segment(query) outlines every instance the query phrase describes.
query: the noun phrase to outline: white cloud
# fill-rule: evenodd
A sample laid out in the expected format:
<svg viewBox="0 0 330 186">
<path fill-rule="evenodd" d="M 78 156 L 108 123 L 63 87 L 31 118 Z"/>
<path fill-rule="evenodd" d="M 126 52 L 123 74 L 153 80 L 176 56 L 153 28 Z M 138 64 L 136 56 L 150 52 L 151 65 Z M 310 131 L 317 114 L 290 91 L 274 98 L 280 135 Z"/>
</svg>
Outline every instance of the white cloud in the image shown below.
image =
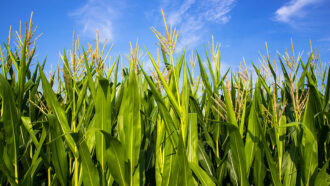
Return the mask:
<svg viewBox="0 0 330 186">
<path fill-rule="evenodd" d="M 180 34 L 178 43 L 177 48 L 178 51 L 182 51 L 187 45 L 190 48 L 192 48 L 199 42 L 202 37 L 203 27 L 203 21 L 200 19 L 196 19 L 191 17 L 184 20 L 186 21 L 179 26 Z"/>
<path fill-rule="evenodd" d="M 299 17 L 303 17 L 305 16 L 305 12 L 304 8 L 310 5 L 312 5 L 320 2 L 323 0 L 292 0 L 278 9 L 277 9 L 275 13 L 275 19 L 280 22 L 288 23 L 292 23 L 293 19 Z"/>
<path fill-rule="evenodd" d="M 194 48 L 200 43 L 203 36 L 208 30 L 206 23 L 210 23 L 225 24 L 231 19 L 229 14 L 235 4 L 236 0 L 207 0 L 201 1 L 193 0 L 175 1 L 167 0 L 162 2 L 162 6 L 168 21 L 173 23 L 173 27 L 175 25 L 180 32 L 177 48 L 178 51 L 182 51 L 186 46 L 190 49 Z"/>
<path fill-rule="evenodd" d="M 226 23 L 228 22 L 230 18 L 229 13 L 232 9 L 236 0 L 229 0 L 221 1 L 217 0 L 213 0 L 208 4 L 207 2 L 208 7 L 206 7 L 206 11 L 204 14 L 206 19 L 210 21 L 212 21 Z"/>
<path fill-rule="evenodd" d="M 172 22 L 174 25 L 179 24 L 182 22 L 183 15 L 186 13 L 195 2 L 195 0 L 186 0 L 186 1 L 182 3 L 182 5 L 178 8 L 180 9 L 176 9 L 175 7 L 175 10 L 171 12 L 169 16 L 169 20 L 172 21 Z"/>
<path fill-rule="evenodd" d="M 86 3 L 69 13 L 69 16 L 73 17 L 75 21 L 79 27 L 78 33 L 89 38 L 96 38 L 96 29 L 99 33 L 100 42 L 102 42 L 106 39 L 113 40 L 113 20 L 117 17 L 119 12 L 117 8 L 119 6 L 117 2 L 113 2 L 109 3 L 104 0 L 88 0 Z M 112 7 L 116 7 L 116 9 L 114 8 Z"/>
</svg>

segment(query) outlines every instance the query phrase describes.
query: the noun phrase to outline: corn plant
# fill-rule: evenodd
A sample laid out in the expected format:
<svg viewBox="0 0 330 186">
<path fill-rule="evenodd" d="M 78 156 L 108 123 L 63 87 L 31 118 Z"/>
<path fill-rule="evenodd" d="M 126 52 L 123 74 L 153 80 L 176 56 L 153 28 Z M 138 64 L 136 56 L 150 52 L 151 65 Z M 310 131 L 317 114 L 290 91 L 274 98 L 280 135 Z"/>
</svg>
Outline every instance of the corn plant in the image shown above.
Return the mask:
<svg viewBox="0 0 330 186">
<path fill-rule="evenodd" d="M 296 56 L 292 46 L 292 53 L 279 54 L 272 61 L 268 49 L 266 56 L 261 56 L 260 68 L 257 64 L 251 63 L 252 68 L 248 69 L 244 59 L 237 71 L 229 69 L 222 75 L 220 46 L 212 41 L 204 52 L 206 61 L 202 60 L 201 53 L 194 51 L 191 58 L 187 57 L 187 50 L 177 54 L 175 49 L 179 33 L 172 25 L 168 28 L 165 16 L 162 11 L 165 28 L 164 34 L 153 28 L 151 29 L 160 43 L 155 57 L 145 48 L 152 67 L 146 68 L 138 44 L 130 49 L 127 59 L 128 67 L 118 67 L 123 59 L 120 55 L 113 61 L 109 60 L 105 42 L 102 48 L 96 31 L 95 45 L 89 44 L 87 49 L 80 45 L 79 37 L 73 32 L 72 49 L 63 51 L 59 56 L 58 67 L 46 74 L 44 70 L 46 59 L 41 62 L 34 55 L 37 49 L 35 44 L 38 37 L 32 23 L 32 16 L 24 34 L 19 30 L 16 35 L 14 45 L 10 28 L 8 40 L 0 49 L 1 70 L 0 79 L 0 157 L 0 185 L 194 185 L 330 185 L 329 166 L 330 67 L 323 67 L 313 47 L 306 62 L 301 55 Z M 195 75 L 197 62 L 199 75 Z M 106 66 L 108 60 L 110 65 Z"/>
</svg>

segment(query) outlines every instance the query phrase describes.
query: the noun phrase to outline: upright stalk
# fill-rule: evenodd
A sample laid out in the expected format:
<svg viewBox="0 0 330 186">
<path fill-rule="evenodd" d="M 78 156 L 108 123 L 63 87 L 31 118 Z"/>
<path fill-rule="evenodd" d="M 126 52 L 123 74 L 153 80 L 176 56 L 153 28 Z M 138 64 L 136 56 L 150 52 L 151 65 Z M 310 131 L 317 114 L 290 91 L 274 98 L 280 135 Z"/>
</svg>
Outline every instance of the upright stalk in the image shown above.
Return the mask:
<svg viewBox="0 0 330 186">
<path fill-rule="evenodd" d="M 51 186 L 51 166 L 49 166 L 48 171 L 48 186 Z M 51 143 L 51 134 L 49 131 L 49 143 Z M 50 149 L 47 145 L 47 149 L 49 155 L 50 153 Z M 50 156 L 49 156 L 48 160 L 50 163 L 51 159 L 50 161 Z M 31 148 L 32 150 L 32 145 Z"/>
<path fill-rule="evenodd" d="M 176 86 L 177 92 L 176 90 L 177 93 L 177 97 L 179 106 L 180 108 L 180 93 L 178 88 L 179 84 L 178 83 L 178 77 L 177 79 L 176 74 L 174 70 L 174 75 Z M 172 64 L 174 69 L 174 64 L 173 55 L 172 53 L 169 54 L 170 58 L 170 64 Z"/>
<path fill-rule="evenodd" d="M 17 157 L 16 156 L 18 155 L 15 154 L 15 160 L 14 164 L 15 174 L 15 181 L 18 185 L 18 176 L 17 163 Z"/>
<path fill-rule="evenodd" d="M 75 59 L 76 55 L 75 40 L 75 32 L 73 32 L 73 42 L 72 51 L 73 49 L 72 56 L 72 61 L 73 81 L 73 87 L 72 91 L 73 95 L 72 105 L 72 115 L 75 115 L 76 110 L 75 109 L 75 88 L 76 84 L 75 80 L 76 74 L 76 63 Z M 75 159 L 74 178 L 75 180 L 74 185 L 77 186 L 78 186 L 78 159 L 75 155 Z M 76 125 L 75 120 L 72 116 L 72 122 L 73 132 L 76 133 Z M 77 146 L 75 146 L 75 154 L 78 151 Z"/>
<path fill-rule="evenodd" d="M 74 172 L 75 186 L 78 186 L 78 159 L 75 155 L 75 168 Z M 75 73 L 73 72 L 74 73 L 73 78 L 73 94 L 72 113 L 75 114 Z M 73 132 L 76 133 L 76 130 L 75 121 L 73 117 L 72 120 Z M 75 148 L 75 152 L 79 151 L 78 150 L 76 145 Z"/>
</svg>

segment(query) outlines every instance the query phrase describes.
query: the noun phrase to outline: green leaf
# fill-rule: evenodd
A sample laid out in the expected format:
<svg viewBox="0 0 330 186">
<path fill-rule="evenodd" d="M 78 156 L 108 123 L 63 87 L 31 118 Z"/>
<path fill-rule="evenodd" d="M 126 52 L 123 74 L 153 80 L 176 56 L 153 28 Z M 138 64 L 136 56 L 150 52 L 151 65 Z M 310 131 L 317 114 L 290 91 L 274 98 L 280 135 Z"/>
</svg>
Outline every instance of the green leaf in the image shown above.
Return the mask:
<svg viewBox="0 0 330 186">
<path fill-rule="evenodd" d="M 276 134 L 277 134 L 276 138 L 276 142 L 278 154 L 279 173 L 280 177 L 281 176 L 283 172 L 282 169 L 283 157 L 285 150 L 285 141 L 286 129 L 288 128 L 282 127 L 280 128 L 274 129 L 277 130 Z M 279 126 L 285 125 L 286 123 L 286 117 L 284 116 L 282 116 L 280 117 Z"/>
<path fill-rule="evenodd" d="M 11 167 L 8 166 L 8 164 L 10 165 L 9 159 L 6 163 L 6 158 L 4 158 L 5 154 L 7 150 L 6 151 L 6 147 L 2 146 L 4 145 L 2 143 L 0 146 L 0 156 L 1 154 L 0 163 L 0 168 L 2 175 L 0 176 L 6 176 L 6 178 L 11 185 L 16 185 L 14 171 Z"/>
<path fill-rule="evenodd" d="M 88 85 L 92 96 L 95 100 L 96 92 L 95 86 L 91 72 L 91 70 L 88 63 L 87 55 L 83 49 L 84 62 L 85 62 L 87 81 L 88 79 Z"/>
<path fill-rule="evenodd" d="M 222 84 L 225 100 L 226 108 L 227 112 L 227 116 L 229 123 L 230 123 L 235 126 L 237 127 L 238 126 L 237 121 L 233 107 L 230 96 L 227 91 L 226 87 L 222 81 L 223 84 Z"/>
<path fill-rule="evenodd" d="M 104 131 L 101 131 L 105 137 L 106 139 L 106 155 L 105 159 L 109 168 L 109 170 L 111 174 L 114 178 L 117 183 L 121 185 L 128 185 L 129 183 L 129 175 L 128 171 L 129 167 L 126 167 L 125 163 L 126 161 L 125 156 L 126 158 L 126 153 L 125 148 L 120 141 L 110 136 L 110 134 Z"/>
<path fill-rule="evenodd" d="M 282 71 L 283 72 L 285 81 L 287 86 L 291 86 L 290 79 L 290 78 L 286 70 L 285 65 L 284 65 L 281 57 L 279 55 L 279 60 L 281 65 Z"/>
<path fill-rule="evenodd" d="M 174 108 L 174 109 L 179 116 L 181 115 L 181 111 L 180 107 L 178 103 L 178 101 L 173 94 L 170 88 L 167 84 L 163 76 L 154 60 L 148 50 L 147 51 L 147 52 L 153 65 L 164 88 L 170 101 Z"/>
<path fill-rule="evenodd" d="M 213 82 L 214 88 L 215 89 L 217 84 L 214 74 L 214 69 L 213 69 L 211 61 L 210 61 L 206 47 L 204 45 L 204 48 L 207 60 L 208 68 L 208 69 L 210 73 L 211 78 Z"/>
<path fill-rule="evenodd" d="M 26 172 L 23 179 L 20 183 L 20 185 L 33 185 L 33 179 L 35 178 L 37 171 L 40 167 L 42 164 L 42 158 L 38 158 L 29 168 Z"/>
<path fill-rule="evenodd" d="M 264 133 L 262 129 L 263 129 L 262 126 L 263 122 L 261 121 L 262 122 L 258 123 L 258 130 L 263 132 L 260 132 L 261 140 L 261 149 L 265 154 L 266 158 L 271 174 L 272 180 L 274 184 L 274 185 L 278 186 L 282 185 L 280 181 L 280 178 L 278 174 L 278 169 L 277 171 L 276 166 L 270 150 L 267 143 L 267 140 Z M 261 108 L 260 104 L 258 104 L 258 107 Z"/>
<path fill-rule="evenodd" d="M 264 159 L 264 155 L 263 151 L 259 148 L 257 148 L 255 152 L 255 156 L 253 164 L 253 176 L 254 184 L 259 186 L 263 186 L 264 184 L 266 173 L 266 168 Z"/>
<path fill-rule="evenodd" d="M 252 63 L 253 66 L 259 78 L 259 80 L 260 80 L 268 95 L 271 95 L 271 92 L 269 88 L 266 83 L 266 82 L 255 65 Z"/>
<path fill-rule="evenodd" d="M 245 135 L 243 133 L 244 131 L 245 121 L 247 106 L 247 100 L 248 94 L 245 94 L 244 97 L 244 102 L 242 111 L 241 120 L 239 125 L 239 129 L 241 136 Z"/>
<path fill-rule="evenodd" d="M 51 155 L 52 161 L 52 163 L 54 166 L 56 174 L 62 186 L 67 185 L 68 174 L 68 170 L 67 153 L 64 146 L 64 143 L 61 137 L 61 133 L 58 122 L 55 116 L 53 115 L 48 115 L 49 124 L 50 132 L 52 139 L 54 139 L 50 144 L 50 149 L 52 153 Z"/>
<path fill-rule="evenodd" d="M 88 79 L 85 79 L 83 83 L 83 86 L 79 93 L 78 98 L 76 109 L 76 113 L 74 113 L 73 121 L 74 119 L 75 121 L 77 117 L 83 102 L 85 101 L 85 96 L 87 91 Z"/>
<path fill-rule="evenodd" d="M 40 165 L 42 161 L 42 158 L 39 158 L 39 155 L 41 151 L 43 145 L 46 139 L 47 135 L 47 133 L 45 127 L 43 127 L 42 130 L 42 132 L 40 140 L 38 144 L 39 144 L 36 148 L 36 149 L 33 155 L 32 160 L 31 166 L 29 168 L 25 173 L 25 174 L 21 183 L 23 185 L 30 184 L 28 183 L 32 184 L 32 181 L 35 176 L 36 176 L 35 174 L 36 172 L 35 171 Z"/>
<path fill-rule="evenodd" d="M 207 74 L 202 61 L 199 55 L 198 51 L 196 51 L 196 52 L 198 59 L 200 70 L 200 71 L 204 85 L 205 85 L 207 93 L 210 95 L 214 94 L 212 93 L 212 89 L 208 79 Z"/>
<path fill-rule="evenodd" d="M 39 146 L 39 141 L 38 143 L 37 137 L 36 137 L 32 127 L 31 120 L 29 117 L 21 117 L 22 123 L 30 135 L 30 137 L 35 146 Z"/>
<path fill-rule="evenodd" d="M 96 186 L 101 185 L 100 183 L 100 179 L 101 177 L 98 172 L 93 162 L 87 146 L 85 141 L 82 141 L 79 146 L 79 152 L 82 164 L 83 169 L 83 173 L 82 177 L 84 185 Z"/>
<path fill-rule="evenodd" d="M 190 86 L 188 81 L 187 72 L 187 67 L 186 60 L 184 60 L 183 79 L 182 88 L 182 92 L 181 101 L 182 101 L 181 105 L 181 109 L 182 117 L 180 118 L 181 122 L 181 128 L 183 140 L 184 144 L 186 144 L 189 121 L 188 115 L 189 109 L 189 104 L 190 90 Z M 196 123 L 197 121 L 197 116 L 196 118 Z"/>
<path fill-rule="evenodd" d="M 165 105 L 164 99 L 163 98 L 154 84 L 141 67 L 141 70 L 143 73 L 145 77 L 145 79 L 148 83 L 152 93 L 157 103 L 158 107 L 163 119 L 165 120 L 166 125 L 165 125 L 167 133 L 170 134 L 169 138 L 173 146 L 176 146 L 178 143 L 179 138 L 178 133 L 178 128 L 174 123 L 170 114 Z"/>
<path fill-rule="evenodd" d="M 260 91 L 259 92 L 260 83 L 257 83 L 252 104 L 248 120 L 247 132 L 246 133 L 245 152 L 246 160 L 247 164 L 246 165 L 247 170 L 246 168 L 247 175 L 249 175 L 250 171 L 254 158 L 255 153 L 258 147 L 259 141 L 259 137 L 260 131 L 258 130 L 258 126 L 259 122 L 257 113 L 259 111 L 257 107 L 258 106 L 258 102 Z"/>
<path fill-rule="evenodd" d="M 302 147 L 303 173 L 304 183 L 307 185 L 311 184 L 311 183 L 315 177 L 315 171 L 317 171 L 318 163 L 318 148 L 315 125 L 317 121 L 314 119 L 314 115 L 317 113 L 315 108 L 317 107 L 316 98 L 314 92 L 315 94 L 314 88 L 311 88 L 310 91 L 306 105 L 305 111 L 302 124 L 303 128 L 302 145 L 301 149 Z"/>
<path fill-rule="evenodd" d="M 239 183 L 241 185 L 249 185 L 246 172 L 246 161 L 245 157 L 244 146 L 242 138 L 237 127 L 231 124 L 227 125 L 227 127 L 229 131 L 230 143 L 230 148 L 232 152 L 232 158 L 234 169 L 238 177 Z"/>
<path fill-rule="evenodd" d="M 141 110 L 140 94 L 138 84 L 136 77 L 134 64 L 131 61 L 130 68 L 129 79 L 125 81 L 124 86 L 124 91 L 123 96 L 124 98 L 121 103 L 120 110 L 118 116 L 118 133 L 119 139 L 125 147 L 130 165 L 130 179 L 131 185 L 139 184 L 139 163 L 138 165 L 140 151 L 141 139 L 141 123 L 140 108 Z"/>
<path fill-rule="evenodd" d="M 191 170 L 189 166 L 188 161 L 186 157 L 186 154 L 185 149 L 183 145 L 183 140 L 180 139 L 179 142 L 177 151 L 175 155 L 173 155 L 174 157 L 174 161 L 172 165 L 169 183 L 169 185 L 177 185 L 188 186 L 195 185 L 194 182 Z"/>
<path fill-rule="evenodd" d="M 297 182 L 297 165 L 299 156 L 299 152 L 298 147 L 296 147 L 294 143 L 291 143 L 289 151 L 285 154 L 286 160 L 285 171 L 283 183 L 285 185 L 291 186 L 295 186 Z"/>
<path fill-rule="evenodd" d="M 11 169 L 16 168 L 16 172 L 17 171 L 18 161 L 18 149 L 19 143 L 18 139 L 19 131 L 19 120 L 17 111 L 15 106 L 14 95 L 10 86 L 6 79 L 0 74 L 0 95 L 2 98 L 2 107 L 3 111 L 2 116 L 2 120 L 4 128 L 5 136 L 5 143 L 7 148 L 7 152 L 10 159 L 11 163 L 14 167 L 7 168 Z M 14 178 L 18 180 L 18 178 L 16 177 Z M 15 175 L 17 176 L 17 172 L 16 173 Z"/>
<path fill-rule="evenodd" d="M 43 72 L 41 67 L 39 65 L 40 74 L 42 81 L 42 85 L 44 93 L 45 98 L 48 104 L 54 113 L 60 124 L 60 127 L 61 131 L 64 135 L 67 144 L 76 158 L 80 155 L 79 154 L 76 150 L 76 144 L 70 133 L 72 132 L 69 127 L 68 121 L 67 120 L 66 115 L 63 109 L 60 105 L 56 98 L 56 97 L 45 76 Z"/>
<path fill-rule="evenodd" d="M 207 186 L 215 186 L 215 184 L 212 180 L 204 170 L 198 166 L 198 164 L 193 163 L 189 163 L 189 165 L 192 170 L 197 177 L 201 183 L 202 185 Z"/>
<path fill-rule="evenodd" d="M 200 164 L 204 169 L 207 173 L 208 175 L 213 176 L 214 168 L 214 167 L 211 161 L 209 156 L 205 151 L 204 147 L 201 143 L 200 141 L 198 147 L 198 152 L 199 162 Z"/>
<path fill-rule="evenodd" d="M 317 174 L 314 185 L 318 186 L 329 185 L 330 185 L 330 176 L 328 172 L 327 172 L 329 161 L 329 159 L 323 166 L 319 173 Z"/>
<path fill-rule="evenodd" d="M 188 162 L 191 163 L 198 165 L 198 135 L 197 118 L 197 114 L 195 113 L 189 113 L 188 120 L 189 121 L 188 126 L 188 133 L 187 148 L 187 152 Z"/>
<path fill-rule="evenodd" d="M 67 94 L 70 100 L 72 101 L 73 99 L 73 91 L 74 91 L 72 87 L 73 87 L 73 76 L 70 67 L 69 62 L 67 58 L 66 51 L 64 51 L 63 54 L 63 74 L 65 86 L 65 90 L 67 91 Z"/>
<path fill-rule="evenodd" d="M 98 85 L 94 102 L 95 102 L 95 123 L 94 128 L 96 129 L 103 130 L 109 133 L 111 133 L 111 109 L 110 96 L 111 98 L 110 91 L 110 87 L 107 79 L 99 78 L 98 79 Z M 96 144 L 95 143 L 96 151 L 96 156 L 98 160 L 101 165 L 102 170 L 104 171 L 105 163 L 105 140 L 103 134 L 99 132 L 97 132 L 96 134 L 95 132 Z"/>
</svg>

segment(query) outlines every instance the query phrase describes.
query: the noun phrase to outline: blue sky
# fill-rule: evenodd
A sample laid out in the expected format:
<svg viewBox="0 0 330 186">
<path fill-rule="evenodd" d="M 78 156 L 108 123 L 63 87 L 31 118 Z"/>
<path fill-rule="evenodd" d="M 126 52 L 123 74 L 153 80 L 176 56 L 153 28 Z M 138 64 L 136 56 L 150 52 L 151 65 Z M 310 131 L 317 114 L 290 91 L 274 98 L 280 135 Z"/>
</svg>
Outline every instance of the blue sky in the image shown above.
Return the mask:
<svg viewBox="0 0 330 186">
<path fill-rule="evenodd" d="M 163 8 L 168 22 L 172 21 L 174 26 L 180 31 L 177 49 L 180 53 L 186 45 L 189 51 L 196 49 L 203 53 L 203 43 L 208 44 L 213 36 L 215 41 L 221 44 L 222 63 L 224 67 L 236 68 L 244 57 L 247 62 L 251 61 L 258 63 L 259 53 L 265 54 L 265 42 L 267 42 L 271 56 L 276 57 L 277 50 L 283 54 L 287 48 L 291 52 L 290 38 L 293 39 L 295 52 L 303 52 L 302 58 L 306 59 L 310 49 L 309 40 L 311 40 L 314 48 L 320 51 L 322 61 L 329 66 L 330 58 L 330 0 L 276 0 L 271 1 L 243 0 L 158 0 L 154 1 L 138 0 L 134 1 L 122 0 L 87 0 L 79 1 L 49 0 L 19 1 L 13 0 L 9 1 L 1 0 L 0 5 L 0 41 L 6 41 L 10 24 L 13 30 L 17 30 L 21 19 L 22 23 L 28 22 L 32 10 L 34 14 L 33 23 L 38 26 L 37 34 L 43 33 L 38 42 L 37 59 L 41 60 L 48 55 L 47 68 L 58 63 L 58 54 L 65 49 L 71 49 L 73 29 L 79 36 L 86 49 L 88 43 L 94 43 L 96 29 L 99 30 L 101 40 L 108 38 L 113 47 L 111 51 L 112 60 L 119 54 L 124 55 L 129 52 L 129 42 L 135 43 L 138 38 L 142 54 L 146 53 L 142 46 L 146 46 L 152 53 L 155 53 L 157 40 L 150 29 L 152 26 L 163 33 L 164 29 L 160 9 Z M 147 61 L 147 57 L 143 58 Z"/>
</svg>

